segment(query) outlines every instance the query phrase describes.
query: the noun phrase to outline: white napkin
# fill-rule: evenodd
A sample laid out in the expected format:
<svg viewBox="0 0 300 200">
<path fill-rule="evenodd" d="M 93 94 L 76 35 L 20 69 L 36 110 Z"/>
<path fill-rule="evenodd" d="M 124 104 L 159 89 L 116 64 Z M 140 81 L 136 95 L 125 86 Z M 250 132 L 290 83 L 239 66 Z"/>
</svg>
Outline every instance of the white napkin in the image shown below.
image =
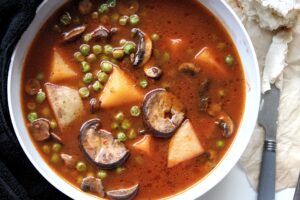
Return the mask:
<svg viewBox="0 0 300 200">
<path fill-rule="evenodd" d="M 276 82 L 277 86 L 281 89 L 277 136 L 277 150 L 276 189 L 279 190 L 291 187 L 295 187 L 300 169 L 300 19 L 297 21 L 297 15 L 300 15 L 298 9 L 300 8 L 298 0 L 226 0 L 239 16 L 244 24 L 253 42 L 257 54 L 263 81 L 262 88 L 264 92 L 269 89 L 271 83 Z M 247 148 L 240 161 L 241 164 L 244 169 L 253 188 L 257 188 L 264 136 L 264 131 L 261 127 L 256 126 L 251 140 Z M 285 29 L 275 30 L 282 26 L 291 28 L 291 30 Z"/>
</svg>

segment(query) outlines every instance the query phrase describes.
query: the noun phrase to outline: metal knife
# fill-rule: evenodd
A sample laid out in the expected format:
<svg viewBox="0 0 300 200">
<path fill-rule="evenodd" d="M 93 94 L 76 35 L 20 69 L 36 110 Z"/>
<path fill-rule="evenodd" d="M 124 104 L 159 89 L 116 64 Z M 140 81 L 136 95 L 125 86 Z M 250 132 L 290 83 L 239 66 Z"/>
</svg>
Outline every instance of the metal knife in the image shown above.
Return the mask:
<svg viewBox="0 0 300 200">
<path fill-rule="evenodd" d="M 298 182 L 296 187 L 293 200 L 300 200 L 300 173 L 299 175 Z"/>
<path fill-rule="evenodd" d="M 264 128 L 266 134 L 265 137 L 261 166 L 259 181 L 258 192 L 258 200 L 275 200 L 275 188 L 276 166 L 276 140 L 277 126 L 278 110 L 280 94 L 280 90 L 274 85 L 271 85 L 271 89 L 264 94 L 262 96 L 261 104 L 258 119 L 258 124 Z"/>
</svg>

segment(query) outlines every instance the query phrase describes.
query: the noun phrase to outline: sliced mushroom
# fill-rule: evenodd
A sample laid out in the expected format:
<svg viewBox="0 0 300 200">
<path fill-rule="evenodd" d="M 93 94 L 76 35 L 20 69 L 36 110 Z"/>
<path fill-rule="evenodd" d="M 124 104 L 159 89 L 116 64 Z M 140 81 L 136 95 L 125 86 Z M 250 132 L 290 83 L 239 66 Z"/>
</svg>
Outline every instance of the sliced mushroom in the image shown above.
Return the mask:
<svg viewBox="0 0 300 200">
<path fill-rule="evenodd" d="M 129 16 L 135 14 L 139 9 L 139 2 L 136 0 L 124 0 L 119 2 L 118 3 L 117 8 L 119 13 L 123 15 L 127 15 Z"/>
<path fill-rule="evenodd" d="M 92 98 L 89 103 L 90 107 L 90 112 L 91 114 L 95 114 L 95 113 L 99 112 L 100 108 L 100 104 L 101 104 L 96 98 Z"/>
<path fill-rule="evenodd" d="M 154 62 L 151 62 L 151 61 L 147 63 L 144 67 L 144 72 L 147 77 L 155 79 L 159 79 L 162 75 L 163 71 L 158 67 L 154 65 Z"/>
<path fill-rule="evenodd" d="M 30 79 L 26 82 L 25 89 L 26 93 L 30 95 L 36 95 L 39 91 L 41 88 L 40 82 L 38 80 L 34 79 Z"/>
<path fill-rule="evenodd" d="M 132 30 L 132 34 L 133 33 L 139 37 L 139 42 L 138 42 L 136 54 L 134 55 L 133 62 L 132 66 L 137 67 L 142 66 L 148 62 L 151 56 L 152 52 L 152 42 L 148 35 L 143 32 L 139 29 L 137 28 L 133 28 Z"/>
<path fill-rule="evenodd" d="M 104 188 L 101 179 L 92 177 L 93 176 L 89 176 L 85 178 L 84 178 L 81 183 L 81 189 L 86 192 L 92 192 L 96 193 L 100 195 L 100 197 L 104 197 L 105 193 L 104 192 Z"/>
<path fill-rule="evenodd" d="M 71 41 L 78 38 L 81 35 L 85 32 L 87 27 L 86 25 L 82 25 L 82 26 L 77 27 L 70 30 L 71 31 L 65 32 L 63 34 L 63 40 L 66 42 Z"/>
<path fill-rule="evenodd" d="M 92 38 L 97 39 L 110 39 L 111 36 L 119 30 L 116 28 L 111 28 L 110 30 L 103 26 L 99 26 L 99 27 L 95 29 L 95 30 L 90 33 L 88 34 L 90 34 Z"/>
<path fill-rule="evenodd" d="M 132 187 L 128 188 L 115 190 L 107 191 L 106 194 L 109 198 L 116 200 L 129 200 L 133 199 L 136 195 L 139 189 L 139 184 L 137 184 Z"/>
<path fill-rule="evenodd" d="M 67 166 L 69 168 L 75 168 L 76 162 L 77 164 L 77 159 L 75 157 L 68 154 L 62 154 L 64 153 L 60 154 L 60 156 L 62 159 L 66 167 Z"/>
<path fill-rule="evenodd" d="M 80 145 L 83 151 L 89 160 L 100 168 L 105 169 L 110 169 L 115 168 L 123 164 L 127 160 L 129 153 L 124 144 L 113 138 L 112 134 L 106 130 L 100 129 L 100 119 L 92 119 L 83 124 L 80 130 Z"/>
<path fill-rule="evenodd" d="M 199 88 L 199 110 L 203 112 L 206 112 L 208 107 L 209 101 L 208 92 L 210 84 L 210 81 L 207 79 L 205 79 L 201 84 Z"/>
<path fill-rule="evenodd" d="M 32 122 L 29 128 L 30 131 L 33 136 L 34 139 L 38 141 L 43 141 L 47 140 L 50 136 L 50 131 L 49 133 L 50 128 L 50 124 L 49 120 L 43 118 L 39 118 Z"/>
<path fill-rule="evenodd" d="M 200 72 L 200 68 L 195 66 L 195 64 L 186 62 L 187 63 L 182 63 L 178 68 L 179 72 L 180 72 L 187 75 L 193 76 L 199 73 Z"/>
<path fill-rule="evenodd" d="M 234 124 L 231 118 L 227 113 L 224 112 L 218 116 L 216 123 L 222 130 L 223 132 L 223 136 L 227 138 L 231 136 L 233 134 L 234 130 Z"/>
<path fill-rule="evenodd" d="M 63 144 L 63 142 L 61 138 L 56 134 L 52 132 L 50 132 L 51 138 L 57 142 L 61 144 Z"/>
<path fill-rule="evenodd" d="M 90 0 L 81 0 L 78 5 L 78 9 L 81 14 L 86 15 L 90 13 L 92 9 L 93 4 L 92 3 Z"/>
<path fill-rule="evenodd" d="M 151 91 L 145 96 L 143 106 L 143 118 L 145 126 L 152 132 L 153 136 L 161 138 L 167 138 L 171 137 L 176 130 L 182 123 L 185 117 L 185 110 L 183 104 L 179 101 L 177 97 L 171 93 L 166 91 L 165 89 L 160 88 Z"/>
</svg>

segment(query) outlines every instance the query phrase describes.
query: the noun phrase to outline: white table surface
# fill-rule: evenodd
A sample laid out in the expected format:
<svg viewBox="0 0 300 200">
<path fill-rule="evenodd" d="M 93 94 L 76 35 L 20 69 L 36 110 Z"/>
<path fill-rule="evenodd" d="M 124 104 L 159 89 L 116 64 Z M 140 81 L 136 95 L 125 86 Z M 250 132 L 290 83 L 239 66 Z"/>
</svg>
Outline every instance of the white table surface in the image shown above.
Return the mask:
<svg viewBox="0 0 300 200">
<path fill-rule="evenodd" d="M 199 200 L 256 200 L 257 196 L 256 192 L 252 189 L 249 183 L 245 174 L 242 170 L 237 164 L 231 171 L 223 180 L 207 193 L 203 196 L 198 199 Z M 290 188 L 279 192 L 277 192 L 276 196 L 276 200 L 293 200 L 293 197 L 295 189 L 294 188 Z"/>
</svg>

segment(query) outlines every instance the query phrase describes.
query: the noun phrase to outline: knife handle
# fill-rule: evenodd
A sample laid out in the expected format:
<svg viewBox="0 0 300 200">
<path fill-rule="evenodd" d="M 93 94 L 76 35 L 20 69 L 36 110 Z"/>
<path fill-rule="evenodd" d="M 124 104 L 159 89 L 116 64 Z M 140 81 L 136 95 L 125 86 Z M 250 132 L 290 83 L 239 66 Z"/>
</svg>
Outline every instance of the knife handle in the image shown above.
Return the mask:
<svg viewBox="0 0 300 200">
<path fill-rule="evenodd" d="M 270 141 L 266 140 L 264 143 L 264 146 L 262 158 L 261 168 L 259 180 L 258 195 L 258 200 L 274 200 L 275 198 L 275 187 L 276 167 L 276 142 L 274 141 Z"/>
</svg>

